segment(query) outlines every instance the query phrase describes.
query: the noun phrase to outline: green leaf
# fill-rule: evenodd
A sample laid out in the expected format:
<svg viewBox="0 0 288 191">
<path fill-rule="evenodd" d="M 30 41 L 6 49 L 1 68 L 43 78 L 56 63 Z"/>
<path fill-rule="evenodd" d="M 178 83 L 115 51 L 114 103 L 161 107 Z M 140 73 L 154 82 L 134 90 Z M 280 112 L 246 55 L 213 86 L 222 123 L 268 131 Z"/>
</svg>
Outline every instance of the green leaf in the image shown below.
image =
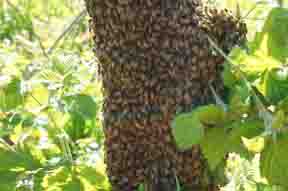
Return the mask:
<svg viewBox="0 0 288 191">
<path fill-rule="evenodd" d="M 70 111 L 81 115 L 86 118 L 91 119 L 95 118 L 98 110 L 98 106 L 94 99 L 90 96 L 86 95 L 82 95 L 78 94 L 80 95 L 67 96 L 63 98 L 66 102 L 68 105 Z"/>
<path fill-rule="evenodd" d="M 230 97 L 231 97 L 230 103 L 232 101 L 232 99 L 234 99 L 234 98 L 238 100 L 234 100 L 234 103 L 232 103 L 232 104 L 235 104 L 236 105 L 236 103 L 237 103 L 237 106 L 239 106 L 242 103 L 242 105 L 249 105 L 249 101 L 250 101 L 249 99 L 250 99 L 251 96 L 250 94 L 250 92 L 247 86 L 244 83 L 238 84 L 234 86 L 233 89 L 231 90 L 231 96 Z M 231 103 L 230 106 L 232 106 Z M 235 103 L 235 101 L 237 102 Z M 237 103 L 239 101 L 239 103 Z"/>
<path fill-rule="evenodd" d="M 194 144 L 199 144 L 204 135 L 204 126 L 221 126 L 225 121 L 225 114 L 224 110 L 220 107 L 215 105 L 209 105 L 207 106 L 203 106 L 198 108 L 194 111 L 191 113 L 181 114 L 177 116 L 176 117 L 172 123 L 172 132 L 174 136 L 177 145 L 181 150 L 185 150 L 191 148 Z"/>
<path fill-rule="evenodd" d="M 288 138 L 287 134 L 285 135 L 279 135 L 277 139 L 278 140 L 274 142 L 272 138 L 267 138 L 266 141 L 264 150 L 261 155 L 260 163 L 260 167 L 261 175 L 268 179 L 268 183 L 274 185 L 279 185 L 288 188 L 288 184 L 287 180 L 288 174 L 288 165 L 287 161 L 288 161 L 287 155 L 288 151 Z"/>
<path fill-rule="evenodd" d="M 209 166 L 212 171 L 214 171 L 224 158 L 228 150 L 227 143 L 223 140 L 226 140 L 228 136 L 224 128 L 210 128 L 212 129 L 207 129 L 207 132 L 205 132 L 205 135 L 200 144 L 203 153 L 205 158 L 207 159 Z"/>
<path fill-rule="evenodd" d="M 232 96 L 231 95 L 228 107 L 229 112 L 226 114 L 228 119 L 232 121 L 234 120 L 238 120 L 242 118 L 244 114 L 249 114 L 250 104 L 247 100 L 246 103 L 242 101 L 240 95 L 237 94 Z"/>
<path fill-rule="evenodd" d="M 191 112 L 193 113 L 181 114 L 179 115 L 173 120 L 172 125 L 172 133 L 175 139 L 177 145 L 179 149 L 183 150 L 190 149 L 193 145 L 198 144 L 199 144 L 204 135 L 204 130 L 203 126 L 200 121 L 197 112 Z"/>
<path fill-rule="evenodd" d="M 145 191 L 145 189 L 144 184 L 140 184 L 137 189 L 137 191 Z"/>
<path fill-rule="evenodd" d="M 14 191 L 16 190 L 16 186 L 17 174 L 16 172 L 8 171 L 0 171 L 0 190 L 3 191 Z"/>
<path fill-rule="evenodd" d="M 226 169 L 226 165 L 227 167 L 226 161 L 227 161 L 224 157 L 223 159 L 220 163 L 219 162 L 217 166 L 212 173 L 213 173 L 213 177 L 215 181 L 216 183 L 217 181 L 217 184 L 221 185 L 225 185 L 227 182 L 226 171 L 225 173 Z"/>
<path fill-rule="evenodd" d="M 98 161 L 97 165 L 98 166 L 94 168 L 89 166 L 83 165 L 77 167 L 78 172 L 79 174 L 79 178 L 84 181 L 82 182 L 86 182 L 88 183 L 84 185 L 88 187 L 88 185 L 91 187 L 96 188 L 96 190 L 109 190 L 110 186 L 108 178 L 105 171 L 104 162 L 102 161 Z"/>
<path fill-rule="evenodd" d="M 83 116 L 78 113 L 72 113 L 71 116 L 70 120 L 65 126 L 65 130 L 71 139 L 74 141 L 85 137 L 89 132 L 87 132 L 87 127 L 85 127 L 85 120 Z"/>
<path fill-rule="evenodd" d="M 16 109 L 19 105 L 23 104 L 23 97 L 21 94 L 21 81 L 18 79 L 12 79 L 8 84 L 7 86 L 2 89 L 0 87 L 0 107 L 2 111 L 8 111 L 14 109 Z"/>
<path fill-rule="evenodd" d="M 273 104 L 276 104 L 283 99 L 288 96 L 288 78 L 283 79 L 279 79 L 279 73 L 287 69 L 279 68 L 275 68 L 266 73 L 265 78 L 264 85 L 265 95 L 269 101 Z"/>
<path fill-rule="evenodd" d="M 288 111 L 288 96 L 283 99 L 278 103 L 278 107 L 276 107 L 282 110 L 287 113 Z"/>
<path fill-rule="evenodd" d="M 225 113 L 223 109 L 219 106 L 213 105 L 207 105 L 209 106 L 204 106 L 200 107 L 195 111 L 199 117 L 199 119 L 203 125 L 220 125 L 224 123 L 225 119 Z"/>
<path fill-rule="evenodd" d="M 43 183 L 45 175 L 46 175 L 46 172 L 44 170 L 40 170 L 42 171 L 38 171 L 33 177 L 34 189 L 34 191 L 44 191 Z"/>
<path fill-rule="evenodd" d="M 0 156 L 1 160 L 0 167 L 0 171 L 6 171 L 12 169 L 16 169 L 20 168 L 21 169 L 34 170 L 39 168 L 40 167 L 41 167 L 40 163 L 32 157 L 30 153 L 19 152 L 10 150 L 4 146 L 2 145 L 0 145 Z"/>
<path fill-rule="evenodd" d="M 48 191 L 61 191 L 64 185 L 65 186 L 68 182 L 69 184 L 69 178 L 71 178 L 71 173 L 72 173 L 71 169 L 65 166 L 63 166 L 56 169 L 50 171 L 44 178 L 43 183 L 43 187 Z"/>
<path fill-rule="evenodd" d="M 243 157 L 247 158 L 248 156 L 247 150 L 245 147 L 245 146 L 242 141 L 242 137 L 244 137 L 248 139 L 258 136 L 263 132 L 264 132 L 264 126 L 263 122 L 259 121 L 247 121 L 245 122 L 237 121 L 230 125 L 231 126 L 229 127 L 233 129 L 229 132 L 229 137 L 227 141 L 228 147 L 228 151 L 231 152 L 235 152 L 239 154 Z"/>
<path fill-rule="evenodd" d="M 79 57 L 75 54 L 65 54 L 61 52 L 56 52 L 52 57 L 53 66 L 52 67 L 53 69 L 63 76 L 64 76 L 73 69 L 76 68 L 74 67 L 80 64 L 80 62 Z"/>
<path fill-rule="evenodd" d="M 238 80 L 233 69 L 230 64 L 226 64 L 228 63 L 224 64 L 224 69 L 222 74 L 224 85 L 227 87 L 232 88 L 233 86 L 237 81 Z"/>
<path fill-rule="evenodd" d="M 280 62 L 272 57 L 266 56 L 268 55 L 261 53 L 263 52 L 258 52 L 253 54 L 249 54 L 244 51 L 244 50 L 239 48 L 235 48 L 230 54 L 230 58 L 233 60 L 233 64 L 231 68 L 230 66 L 230 69 L 232 73 L 238 81 L 239 82 L 232 84 L 240 84 L 242 80 L 243 82 L 242 75 L 239 70 L 240 68 L 242 72 L 245 73 L 246 78 L 250 81 L 254 81 L 258 79 L 261 74 L 268 70 L 281 66 L 281 62 Z M 238 69 L 234 68 L 238 66 Z M 229 87 L 233 88 L 233 85 Z"/>
<path fill-rule="evenodd" d="M 288 9 L 282 8 L 275 8 L 271 10 L 269 15 L 266 21 L 262 32 L 260 36 L 260 40 L 257 47 L 267 54 L 268 55 L 273 57 L 281 61 L 285 61 L 285 60 L 288 56 L 288 41 L 287 37 L 288 29 Z"/>
<path fill-rule="evenodd" d="M 80 180 L 77 176 L 73 175 L 75 176 L 72 175 L 72 179 L 71 177 L 70 179 L 62 188 L 63 190 L 68 191 L 84 191 L 83 185 L 82 184 Z"/>
<path fill-rule="evenodd" d="M 285 125 L 285 114 L 283 110 L 278 110 L 275 114 L 273 118 L 272 127 L 272 128 L 277 129 L 282 129 Z"/>
</svg>

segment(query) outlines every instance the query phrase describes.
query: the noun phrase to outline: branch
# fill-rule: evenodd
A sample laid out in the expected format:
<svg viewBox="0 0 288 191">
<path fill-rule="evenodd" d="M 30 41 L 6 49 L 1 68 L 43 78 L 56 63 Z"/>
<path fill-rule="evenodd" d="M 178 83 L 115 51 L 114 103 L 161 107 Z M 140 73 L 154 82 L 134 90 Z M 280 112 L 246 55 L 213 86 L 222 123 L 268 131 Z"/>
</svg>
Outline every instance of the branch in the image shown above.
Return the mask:
<svg viewBox="0 0 288 191">
<path fill-rule="evenodd" d="M 19 13 L 21 13 L 21 10 L 9 0 L 6 0 L 7 4 L 14 9 Z"/>
<path fill-rule="evenodd" d="M 83 9 L 77 17 L 75 17 L 75 18 L 72 22 L 62 33 L 56 40 L 53 44 L 49 49 L 47 53 L 48 55 L 52 53 L 59 43 L 72 29 L 75 24 L 79 23 L 79 21 L 80 21 L 82 17 L 84 17 L 87 13 L 86 8 L 84 11 Z"/>
<path fill-rule="evenodd" d="M 245 75 L 245 74 L 241 69 L 239 65 L 236 65 L 232 59 L 224 53 L 224 51 L 220 48 L 218 46 L 209 36 L 210 35 L 206 35 L 207 38 L 212 47 L 222 56 L 223 56 L 226 61 L 236 70 L 238 71 L 241 78 L 245 83 L 245 84 L 251 93 L 254 98 L 255 98 L 257 106 L 259 107 L 259 116 L 263 119 L 264 123 L 265 126 L 267 130 L 271 129 L 271 120 L 273 117 L 267 109 L 255 90 L 250 83 Z"/>
</svg>

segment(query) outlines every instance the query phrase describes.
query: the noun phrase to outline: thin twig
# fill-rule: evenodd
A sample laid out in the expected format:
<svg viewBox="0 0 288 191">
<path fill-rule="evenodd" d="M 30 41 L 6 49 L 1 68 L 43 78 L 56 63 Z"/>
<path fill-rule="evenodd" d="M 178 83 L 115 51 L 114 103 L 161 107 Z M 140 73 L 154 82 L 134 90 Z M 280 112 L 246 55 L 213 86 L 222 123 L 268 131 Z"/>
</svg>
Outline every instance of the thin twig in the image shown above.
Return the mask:
<svg viewBox="0 0 288 191">
<path fill-rule="evenodd" d="M 245 20 L 249 20 L 258 21 L 263 21 L 267 19 L 265 18 L 251 18 L 247 17 L 246 19 L 245 17 Z"/>
<path fill-rule="evenodd" d="M 227 60 L 229 64 L 239 72 L 241 78 L 245 83 L 245 84 L 249 90 L 253 95 L 256 99 L 256 101 L 259 105 L 261 110 L 264 112 L 268 111 L 267 110 L 266 108 L 259 97 L 258 96 L 254 89 L 252 87 L 245 75 L 245 74 L 238 65 L 234 63 L 234 61 L 227 56 L 222 49 L 218 47 L 216 43 L 208 36 L 210 35 L 206 35 L 207 38 L 209 42 L 212 46 L 217 51 Z"/>
<path fill-rule="evenodd" d="M 249 82 L 245 75 L 245 73 L 241 70 L 240 66 L 235 64 L 233 60 L 228 57 L 223 51 L 222 49 L 218 47 L 216 43 L 207 35 L 207 38 L 212 47 L 216 49 L 235 70 L 237 70 L 240 75 L 241 79 L 245 82 L 245 84 L 250 92 L 251 92 L 253 97 L 254 97 L 256 102 L 256 106 L 258 106 L 259 111 L 258 116 L 263 120 L 266 131 L 267 132 L 270 134 L 272 128 L 272 124 L 273 116 L 265 106 L 265 105 L 257 94 L 257 93 Z M 275 133 L 274 135 L 272 130 L 272 135 L 275 136 Z"/>
<path fill-rule="evenodd" d="M 227 105 L 222 101 L 220 97 L 217 93 L 215 89 L 211 83 L 210 81 L 209 83 L 209 87 L 212 93 L 216 103 L 218 105 L 222 108 L 225 110 L 223 111 L 227 111 Z"/>
<path fill-rule="evenodd" d="M 71 31 L 74 25 L 78 23 L 81 19 L 83 17 L 87 14 L 86 8 L 84 11 L 83 9 L 77 17 L 75 17 L 75 18 L 71 23 L 62 33 L 56 40 L 53 44 L 49 49 L 47 53 L 48 55 L 52 53 L 62 39 L 63 38 Z"/>
<path fill-rule="evenodd" d="M 44 105 L 31 93 L 29 94 L 34 100 L 34 101 L 38 102 L 37 103 L 40 107 Z M 47 112 L 49 117 L 49 119 L 50 117 L 55 128 L 57 128 L 57 124 L 56 121 L 52 115 L 51 116 L 49 112 Z"/>
<path fill-rule="evenodd" d="M 0 143 L 1 143 L 7 148 L 11 151 L 14 152 L 16 152 L 14 148 L 10 145 L 2 138 L 0 138 Z"/>
<path fill-rule="evenodd" d="M 284 4 L 283 0 L 277 0 L 277 2 L 279 6 L 279 7 L 283 7 L 284 5 Z"/>
<path fill-rule="evenodd" d="M 47 53 L 46 52 L 45 47 L 44 47 L 42 42 L 40 36 L 37 35 L 34 29 L 34 26 L 32 22 L 32 32 L 33 30 L 32 34 L 37 40 L 41 49 L 42 52 L 45 57 L 49 59 L 49 57 Z M 17 11 L 18 14 L 21 14 L 21 16 L 25 17 L 22 13 L 18 7 L 11 2 L 9 1 L 11 0 L 6 0 L 7 4 L 11 7 L 16 11 Z"/>
<path fill-rule="evenodd" d="M 263 4 L 268 4 L 268 3 L 264 1 L 260 1 L 258 2 L 249 10 L 248 11 L 245 16 L 242 17 L 242 19 L 246 19 L 258 6 L 258 5 Z"/>
<path fill-rule="evenodd" d="M 9 0 L 6 0 L 7 4 L 11 7 L 17 11 L 17 13 L 21 13 L 21 10 Z"/>
<path fill-rule="evenodd" d="M 35 32 L 34 35 L 36 38 L 42 51 L 42 53 L 48 60 L 49 58 L 49 56 L 46 52 L 46 50 L 41 40 L 40 36 L 38 36 Z"/>
</svg>

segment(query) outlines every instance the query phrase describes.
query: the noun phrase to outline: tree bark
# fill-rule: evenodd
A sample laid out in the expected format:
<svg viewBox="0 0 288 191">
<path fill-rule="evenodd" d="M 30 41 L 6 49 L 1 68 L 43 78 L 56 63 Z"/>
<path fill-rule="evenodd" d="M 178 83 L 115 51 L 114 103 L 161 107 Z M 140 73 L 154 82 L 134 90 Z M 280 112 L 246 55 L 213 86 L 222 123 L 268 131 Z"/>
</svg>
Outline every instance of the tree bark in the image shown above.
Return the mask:
<svg viewBox="0 0 288 191">
<path fill-rule="evenodd" d="M 171 133 L 171 123 L 177 112 L 187 112 L 200 105 L 215 102 L 209 87 L 211 83 L 220 96 L 225 94 L 224 87 L 221 77 L 222 64 L 225 59 L 213 51 L 206 36 L 214 40 L 221 49 L 228 53 L 232 47 L 245 39 L 246 30 L 245 25 L 233 17 L 229 12 L 206 7 L 198 0 L 86 0 L 87 9 L 91 18 L 90 26 L 92 31 L 95 44 L 95 52 L 100 61 L 104 95 L 104 103 L 103 107 L 104 119 L 103 123 L 105 136 L 106 161 L 109 178 L 114 190 L 128 191 L 135 190 L 139 184 L 144 183 L 148 191 L 162 191 L 176 190 L 176 176 L 182 186 L 195 190 L 210 190 L 209 174 L 207 175 L 207 164 L 198 145 L 187 151 L 179 151 L 176 146 Z"/>
</svg>

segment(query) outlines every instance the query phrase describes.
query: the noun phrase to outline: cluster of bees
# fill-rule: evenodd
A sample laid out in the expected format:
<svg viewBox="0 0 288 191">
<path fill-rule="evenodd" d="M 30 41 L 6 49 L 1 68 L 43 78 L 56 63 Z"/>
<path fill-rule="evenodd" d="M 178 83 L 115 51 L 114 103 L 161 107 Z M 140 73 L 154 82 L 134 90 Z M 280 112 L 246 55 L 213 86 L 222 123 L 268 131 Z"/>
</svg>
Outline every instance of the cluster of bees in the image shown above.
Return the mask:
<svg viewBox="0 0 288 191">
<path fill-rule="evenodd" d="M 210 103 L 214 101 L 209 84 L 212 84 L 218 94 L 223 95 L 224 87 L 221 77 L 221 70 L 224 60 L 221 55 L 216 54 L 206 36 L 210 36 L 225 53 L 229 53 L 232 47 L 245 40 L 246 26 L 225 9 L 220 11 L 205 6 L 198 0 L 86 0 L 87 9 L 91 17 L 91 27 L 95 44 L 95 52 L 100 62 L 100 71 L 103 85 L 104 99 L 103 111 L 104 117 L 103 123 L 105 135 L 106 162 L 109 177 L 114 190 L 129 191 L 134 191 L 140 183 L 146 182 L 150 190 L 173 190 L 176 175 L 182 185 L 193 188 L 202 186 L 207 164 L 198 145 L 187 151 L 179 151 L 176 146 L 171 133 L 171 123 L 177 112 L 187 112 L 199 105 Z M 163 185 L 170 185 L 165 189 Z"/>
</svg>

